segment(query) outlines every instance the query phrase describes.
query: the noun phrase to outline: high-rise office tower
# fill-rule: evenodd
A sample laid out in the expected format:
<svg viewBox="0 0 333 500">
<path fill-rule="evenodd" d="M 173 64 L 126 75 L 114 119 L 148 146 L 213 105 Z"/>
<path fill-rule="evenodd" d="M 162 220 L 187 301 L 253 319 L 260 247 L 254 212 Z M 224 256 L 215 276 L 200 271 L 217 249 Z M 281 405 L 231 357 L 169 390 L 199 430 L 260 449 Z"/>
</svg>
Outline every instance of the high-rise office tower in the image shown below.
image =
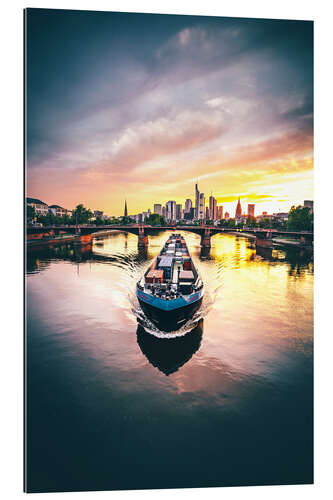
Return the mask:
<svg viewBox="0 0 333 500">
<path fill-rule="evenodd" d="M 171 222 L 176 220 L 176 202 L 172 200 L 171 200 L 166 203 L 166 219 Z"/>
<path fill-rule="evenodd" d="M 192 207 L 192 200 L 190 199 L 186 199 L 185 204 L 185 208 L 184 212 L 187 213 L 189 213 Z"/>
<path fill-rule="evenodd" d="M 176 204 L 176 218 L 177 220 L 181 220 L 182 218 L 182 204 Z"/>
<path fill-rule="evenodd" d="M 248 204 L 248 217 L 253 217 L 254 219 L 255 215 L 254 215 L 255 213 L 255 204 Z"/>
<path fill-rule="evenodd" d="M 200 193 L 199 200 L 199 219 L 202 220 L 204 219 L 205 215 L 205 198 L 204 193 Z"/>
<path fill-rule="evenodd" d="M 217 218 L 217 202 L 215 198 L 211 195 L 209 198 L 209 218 L 212 220 L 216 220 Z"/>
<path fill-rule="evenodd" d="M 154 204 L 154 214 L 158 214 L 158 215 L 162 216 L 162 205 L 160 204 Z"/>
<path fill-rule="evenodd" d="M 200 213 L 200 193 L 198 188 L 198 184 L 195 184 L 195 218 L 197 219 L 201 218 L 199 217 Z"/>
</svg>

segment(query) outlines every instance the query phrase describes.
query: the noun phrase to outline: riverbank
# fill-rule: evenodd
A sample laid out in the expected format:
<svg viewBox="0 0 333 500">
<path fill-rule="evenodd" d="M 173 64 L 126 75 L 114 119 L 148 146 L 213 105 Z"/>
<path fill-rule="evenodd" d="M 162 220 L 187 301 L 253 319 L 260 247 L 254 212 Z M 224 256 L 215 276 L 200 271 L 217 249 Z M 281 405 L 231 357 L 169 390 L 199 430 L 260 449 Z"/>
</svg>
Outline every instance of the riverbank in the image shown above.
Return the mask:
<svg viewBox="0 0 333 500">
<path fill-rule="evenodd" d="M 308 248 L 313 248 L 313 245 L 307 245 L 300 241 L 301 240 L 296 238 L 290 237 L 286 238 L 282 238 L 276 237 L 278 238 L 272 238 L 273 246 L 277 247 L 286 248 L 305 248 L 310 249 Z M 256 236 L 252 234 L 244 232 L 233 232 L 235 233 L 230 233 L 228 234 L 233 234 L 237 236 L 242 236 L 252 240 L 256 240 Z"/>
<path fill-rule="evenodd" d="M 28 240 L 26 240 L 26 246 L 27 250 L 38 249 L 42 247 L 46 247 L 56 245 L 60 245 L 66 243 L 73 243 L 77 241 L 77 235 L 73 234 L 64 234 L 51 237 L 47 237 L 39 238 Z M 120 231 L 111 230 L 113 231 L 107 230 L 102 231 L 93 234 L 93 239 L 103 238 L 103 237 L 107 236 L 111 233 L 117 233 Z"/>
</svg>

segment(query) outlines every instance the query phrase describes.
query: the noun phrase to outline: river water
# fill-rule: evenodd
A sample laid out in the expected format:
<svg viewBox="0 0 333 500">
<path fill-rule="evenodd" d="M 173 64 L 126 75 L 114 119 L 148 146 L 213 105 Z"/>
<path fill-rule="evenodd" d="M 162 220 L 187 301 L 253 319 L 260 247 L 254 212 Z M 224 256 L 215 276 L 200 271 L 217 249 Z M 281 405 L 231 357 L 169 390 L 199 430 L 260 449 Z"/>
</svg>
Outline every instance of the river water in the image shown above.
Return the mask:
<svg viewBox="0 0 333 500">
<path fill-rule="evenodd" d="M 219 234 L 213 237 L 209 256 L 200 256 L 200 238 L 194 234 L 183 232 L 190 251 L 204 281 L 205 297 L 197 323 L 190 324 L 175 338 L 159 338 L 159 334 L 142 315 L 135 298 L 135 285 L 171 232 L 166 231 L 151 236 L 147 252 L 138 252 L 136 235 L 116 233 L 95 238 L 92 245 L 80 248 L 68 243 L 59 248 L 34 250 L 27 255 L 26 302 L 26 387 L 27 391 L 26 474 L 28 491 L 64 491 L 311 483 L 313 479 L 313 264 L 311 256 L 275 250 L 270 254 L 258 255 L 250 241 L 243 237 Z"/>
</svg>

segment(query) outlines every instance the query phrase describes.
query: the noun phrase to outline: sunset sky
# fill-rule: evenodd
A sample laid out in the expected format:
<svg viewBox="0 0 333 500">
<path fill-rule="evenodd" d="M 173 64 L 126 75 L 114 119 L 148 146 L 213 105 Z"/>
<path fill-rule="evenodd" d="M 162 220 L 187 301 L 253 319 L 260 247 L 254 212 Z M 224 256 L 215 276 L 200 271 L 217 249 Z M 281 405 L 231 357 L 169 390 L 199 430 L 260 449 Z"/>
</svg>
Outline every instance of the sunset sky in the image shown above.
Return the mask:
<svg viewBox="0 0 333 500">
<path fill-rule="evenodd" d="M 26 34 L 27 40 L 26 74 L 27 78 L 27 132 L 26 163 L 27 195 L 70 209 L 80 203 L 94 210 L 101 210 L 110 215 L 122 215 L 126 196 L 130 214 L 135 214 L 169 200 L 184 204 L 186 198 L 194 198 L 194 184 L 198 181 L 200 190 L 206 194 L 206 205 L 211 191 L 221 205 L 233 215 L 239 195 L 245 211 L 248 203 L 256 203 L 256 216 L 262 212 L 288 211 L 292 204 L 303 204 L 304 199 L 313 199 L 313 23 L 308 21 L 286 21 L 225 18 L 28 9 Z"/>
</svg>

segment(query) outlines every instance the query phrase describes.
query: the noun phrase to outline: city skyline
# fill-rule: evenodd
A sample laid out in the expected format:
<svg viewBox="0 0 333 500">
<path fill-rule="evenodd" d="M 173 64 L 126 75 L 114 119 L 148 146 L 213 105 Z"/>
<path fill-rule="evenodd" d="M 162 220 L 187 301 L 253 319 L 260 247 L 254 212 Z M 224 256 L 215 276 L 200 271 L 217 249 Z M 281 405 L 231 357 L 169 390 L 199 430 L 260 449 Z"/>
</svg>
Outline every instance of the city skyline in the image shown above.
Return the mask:
<svg viewBox="0 0 333 500">
<path fill-rule="evenodd" d="M 211 191 L 226 213 L 234 214 L 239 196 L 245 206 L 255 203 L 257 213 L 287 211 L 293 205 L 301 205 L 305 199 L 313 199 L 313 93 L 312 22 L 113 13 L 81 12 L 76 14 L 74 30 L 70 11 L 36 9 L 33 17 L 27 16 L 28 47 L 27 102 L 28 107 L 26 160 L 27 194 L 71 209 L 82 202 L 88 207 L 118 216 L 122 215 L 125 196 L 131 213 L 139 213 L 158 202 L 164 205 L 171 199 L 184 206 L 185 198 L 193 198 L 193 185 L 198 182 L 207 202 Z M 46 49 L 41 53 L 37 50 L 41 44 Z M 61 45 L 58 37 L 59 31 L 62 35 Z"/>
<path fill-rule="evenodd" d="M 208 203 L 206 203 L 200 217 L 200 209 L 196 210 L 196 199 L 201 209 L 201 196 L 204 201 L 206 196 L 199 191 L 197 183 L 195 189 L 194 202 L 188 197 L 183 204 L 177 204 L 175 200 L 169 200 L 166 204 L 158 203 L 153 203 L 153 210 L 149 207 L 134 214 L 134 212 L 129 213 L 127 206 L 127 199 L 124 200 L 124 210 L 122 215 L 116 216 L 113 214 L 107 214 L 102 210 L 92 210 L 94 216 L 120 217 L 136 217 L 140 215 L 147 217 L 152 214 L 156 214 L 162 216 L 167 220 L 176 220 L 185 219 L 194 220 L 205 219 L 220 220 L 224 218 L 232 218 L 236 219 L 242 217 L 251 217 L 258 218 L 262 216 L 269 215 L 267 211 L 262 211 L 259 215 L 255 204 L 248 204 L 246 209 L 245 204 L 241 205 L 241 199 L 238 197 L 235 210 L 235 215 L 230 215 L 223 205 L 218 205 L 217 201 L 211 193 Z M 46 205 L 49 209 L 56 208 L 70 212 L 75 208 L 67 209 L 58 205 L 50 205 L 37 198 L 26 197 L 28 204 L 32 202 Z M 306 207 L 313 211 L 313 200 L 304 200 L 300 206 Z M 273 215 L 281 214 L 285 215 L 286 212 L 278 211 L 270 214 Z M 185 216 L 193 211 L 193 217 L 187 217 Z M 292 207 L 297 207 L 295 204 L 288 208 L 287 214 Z"/>
</svg>

